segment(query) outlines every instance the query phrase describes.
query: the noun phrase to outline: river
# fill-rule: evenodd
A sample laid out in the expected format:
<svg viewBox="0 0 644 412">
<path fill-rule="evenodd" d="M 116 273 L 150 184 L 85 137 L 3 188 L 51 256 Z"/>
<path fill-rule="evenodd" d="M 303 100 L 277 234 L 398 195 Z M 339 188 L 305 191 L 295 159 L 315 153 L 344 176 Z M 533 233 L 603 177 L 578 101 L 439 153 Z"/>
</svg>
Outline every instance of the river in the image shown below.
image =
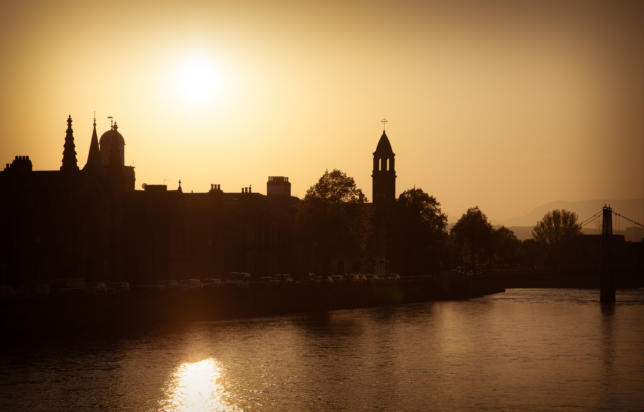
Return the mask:
<svg viewBox="0 0 644 412">
<path fill-rule="evenodd" d="M 618 302 L 612 310 L 600 308 L 598 291 L 565 289 L 511 289 L 503 293 L 465 301 L 449 301 L 226 321 L 193 323 L 176 330 L 154 330 L 115 337 L 36 342 L 4 348 L 0 364 L 0 410 L 77 410 L 81 409 L 156 410 L 475 410 L 632 409 L 644 409 L 644 289 L 618 291 Z"/>
</svg>

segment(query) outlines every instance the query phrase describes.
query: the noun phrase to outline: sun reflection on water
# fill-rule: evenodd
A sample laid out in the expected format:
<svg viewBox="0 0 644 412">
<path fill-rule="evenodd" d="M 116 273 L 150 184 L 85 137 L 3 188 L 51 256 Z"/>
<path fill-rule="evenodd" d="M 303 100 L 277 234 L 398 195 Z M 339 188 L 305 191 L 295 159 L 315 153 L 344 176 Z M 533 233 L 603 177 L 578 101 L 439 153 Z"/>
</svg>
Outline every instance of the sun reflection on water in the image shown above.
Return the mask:
<svg viewBox="0 0 644 412">
<path fill-rule="evenodd" d="M 181 364 L 173 374 L 166 387 L 166 397 L 161 403 L 160 410 L 167 411 L 236 411 L 241 409 L 227 403 L 226 398 L 227 393 L 223 386 L 222 368 L 214 359 L 210 358 L 198 362 Z"/>
</svg>

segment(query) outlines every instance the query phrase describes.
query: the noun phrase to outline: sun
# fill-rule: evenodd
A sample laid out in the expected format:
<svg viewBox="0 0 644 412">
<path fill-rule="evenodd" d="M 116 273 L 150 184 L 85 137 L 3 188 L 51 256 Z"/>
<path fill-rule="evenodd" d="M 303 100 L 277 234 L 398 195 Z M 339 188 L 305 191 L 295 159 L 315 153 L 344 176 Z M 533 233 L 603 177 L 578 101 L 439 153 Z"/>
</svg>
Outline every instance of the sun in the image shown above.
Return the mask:
<svg viewBox="0 0 644 412">
<path fill-rule="evenodd" d="M 219 90 L 221 81 L 220 76 L 214 61 L 209 55 L 200 53 L 187 56 L 180 60 L 176 69 L 176 85 L 180 96 L 188 101 L 196 103 L 206 103 L 213 99 Z"/>
</svg>

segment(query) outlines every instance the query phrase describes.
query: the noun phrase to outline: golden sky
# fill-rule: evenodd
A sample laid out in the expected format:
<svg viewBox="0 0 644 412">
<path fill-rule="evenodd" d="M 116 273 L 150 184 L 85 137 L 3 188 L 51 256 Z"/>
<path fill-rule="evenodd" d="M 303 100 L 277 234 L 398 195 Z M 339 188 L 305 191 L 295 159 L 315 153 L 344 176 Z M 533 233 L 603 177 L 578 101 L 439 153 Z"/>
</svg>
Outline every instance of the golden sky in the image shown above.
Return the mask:
<svg viewBox="0 0 644 412">
<path fill-rule="evenodd" d="M 445 1 L 443 2 L 368 1 L 268 2 L 227 1 L 215 2 L 31 2 L 2 2 L 0 9 L 0 160 L 4 165 L 20 153 L 30 155 L 37 170 L 60 168 L 67 115 L 72 114 L 79 162 L 84 166 L 91 136 L 92 114 L 96 110 L 99 135 L 110 127 L 106 116 L 114 116 L 126 141 L 125 163 L 136 166 L 137 183 L 165 183 L 174 188 L 180 178 L 184 190 L 207 191 L 211 183 L 221 183 L 223 191 L 237 191 L 248 184 L 263 193 L 268 175 L 289 175 L 294 195 L 302 196 L 326 169 L 339 168 L 350 174 L 371 199 L 371 157 L 381 132 L 380 118 L 388 118 L 387 132 L 397 156 L 397 193 L 415 185 L 436 196 L 453 222 L 470 206 L 478 205 L 496 223 L 525 213 L 546 201 L 644 197 L 644 15 L 635 2 Z"/>
</svg>

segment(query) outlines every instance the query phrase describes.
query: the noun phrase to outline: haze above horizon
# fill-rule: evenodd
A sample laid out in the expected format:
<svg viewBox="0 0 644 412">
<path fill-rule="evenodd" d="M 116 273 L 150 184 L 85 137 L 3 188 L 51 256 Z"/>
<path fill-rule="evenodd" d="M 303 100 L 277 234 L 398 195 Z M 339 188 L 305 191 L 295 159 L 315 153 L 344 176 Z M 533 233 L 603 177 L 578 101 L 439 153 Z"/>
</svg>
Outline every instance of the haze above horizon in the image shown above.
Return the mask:
<svg viewBox="0 0 644 412">
<path fill-rule="evenodd" d="M 551 4 L 503 1 L 434 3 L 402 2 L 187 2 L 110 3 L 109 7 L 81 2 L 24 2 L 0 5 L 0 89 L 0 162 L 9 163 L 15 155 L 30 155 L 36 170 L 59 169 L 67 115 L 72 114 L 78 162 L 85 164 L 91 135 L 92 113 L 96 109 L 99 135 L 110 127 L 106 116 L 114 116 L 126 141 L 126 163 L 136 166 L 137 183 L 176 183 L 181 178 L 183 190 L 207 191 L 211 183 L 219 183 L 226 192 L 250 185 L 263 191 L 268 174 L 289 176 L 295 195 L 301 197 L 326 169 L 338 168 L 352 176 L 371 200 L 371 156 L 382 130 L 380 118 L 388 117 L 387 132 L 396 155 L 397 192 L 416 186 L 437 197 L 452 222 L 475 204 L 495 223 L 527 213 L 552 200 L 623 199 L 644 198 L 644 124 L 640 121 L 644 106 L 643 13 L 636 3 L 574 2 Z"/>
</svg>

